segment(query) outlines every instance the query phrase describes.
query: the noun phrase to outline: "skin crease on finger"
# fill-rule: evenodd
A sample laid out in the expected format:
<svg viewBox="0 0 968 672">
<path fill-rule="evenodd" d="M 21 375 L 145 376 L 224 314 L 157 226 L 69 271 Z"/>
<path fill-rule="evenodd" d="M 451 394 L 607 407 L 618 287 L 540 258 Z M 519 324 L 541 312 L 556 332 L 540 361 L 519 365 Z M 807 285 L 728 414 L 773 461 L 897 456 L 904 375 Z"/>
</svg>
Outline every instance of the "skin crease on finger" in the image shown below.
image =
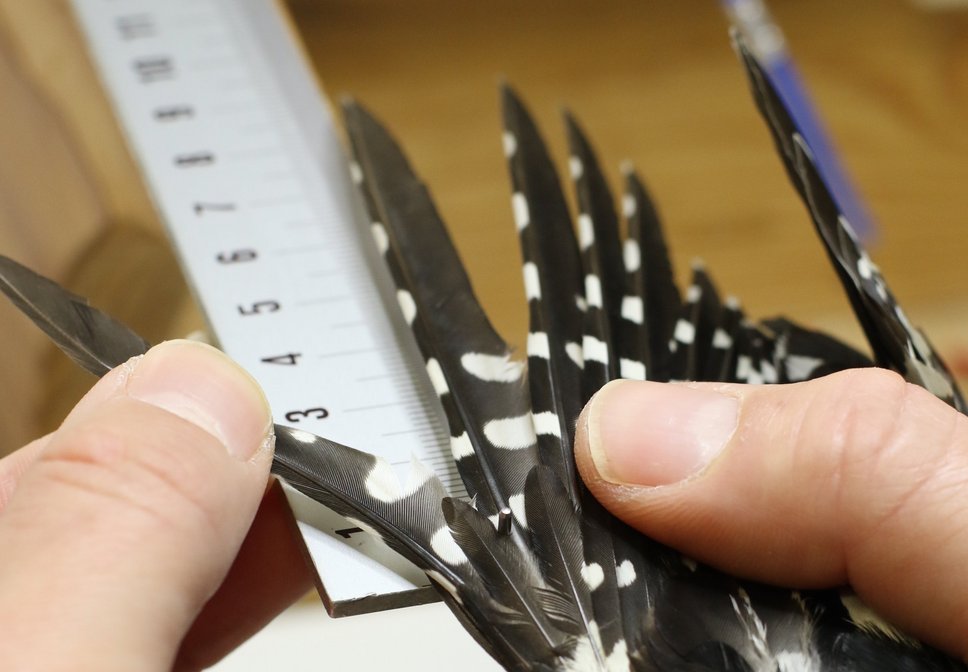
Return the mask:
<svg viewBox="0 0 968 672">
<path fill-rule="evenodd" d="M 240 376 L 223 356 L 175 343 L 135 366 L 122 367 L 107 375 L 77 407 L 40 455 L 24 470 L 8 506 L 0 515 L 0 534 L 10 550 L 0 556 L 0 604 L 17 606 L 0 610 L 4 632 L 23 643 L 34 641 L 37 655 L 69 650 L 104 656 L 106 670 L 129 654 L 144 660 L 169 661 L 197 611 L 222 581 L 254 514 L 266 481 L 271 450 L 266 444 L 247 460 L 227 455 L 226 445 L 206 430 L 162 408 L 128 396 L 158 393 L 165 388 L 146 388 L 136 377 L 151 374 L 156 383 L 178 371 L 221 371 L 204 379 L 210 393 L 221 394 L 211 385 L 231 384 L 238 399 Z M 269 420 L 266 406 L 260 418 L 249 434 L 265 436 Z M 56 600 L 23 599 L 25 595 L 58 595 Z M 1 612 L 18 616 L 10 622 Z M 131 594 L 150 596 L 132 601 Z M 15 575 L 18 581 L 2 580 Z"/>
<path fill-rule="evenodd" d="M 313 588 L 314 576 L 303 555 L 304 551 L 295 523 L 279 482 L 273 480 L 265 495 L 251 527 L 225 580 L 200 613 L 181 645 L 175 669 L 182 670 L 204 669 L 214 664 L 267 624 L 273 618 Z M 49 435 L 35 441 L 0 461 L 0 515 L 21 475 L 38 456 L 53 435 Z"/>
<path fill-rule="evenodd" d="M 961 633 L 968 630 L 968 593 L 962 581 L 964 558 L 968 557 L 968 507 L 962 494 L 968 487 L 968 420 L 920 388 L 903 382 L 895 373 L 871 370 L 837 374 L 805 384 L 758 388 L 724 385 L 698 385 L 740 398 L 740 420 L 724 451 L 697 475 L 675 484 L 656 487 L 610 483 L 601 477 L 589 453 L 589 436 L 597 431 L 587 409 L 579 422 L 576 456 L 581 473 L 594 494 L 617 515 L 649 535 L 697 559 L 739 576 L 802 589 L 850 584 L 864 600 L 910 633 L 962 655 L 968 652 Z"/>
</svg>

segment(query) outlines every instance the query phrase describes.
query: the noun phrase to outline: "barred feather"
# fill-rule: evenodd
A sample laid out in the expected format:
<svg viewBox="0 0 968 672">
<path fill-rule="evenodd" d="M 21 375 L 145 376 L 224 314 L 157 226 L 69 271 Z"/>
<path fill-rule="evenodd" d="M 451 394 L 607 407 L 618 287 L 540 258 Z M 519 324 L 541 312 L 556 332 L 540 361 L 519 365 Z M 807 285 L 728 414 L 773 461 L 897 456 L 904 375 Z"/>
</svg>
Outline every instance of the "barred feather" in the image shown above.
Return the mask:
<svg viewBox="0 0 968 672">
<path fill-rule="evenodd" d="M 606 352 L 620 352 L 641 363 L 648 378 L 693 377 L 756 383 L 799 381 L 844 368 L 872 364 L 868 358 L 836 340 L 778 317 L 756 325 L 729 299 L 722 305 L 711 280 L 700 267 L 682 304 L 654 209 L 637 178 L 629 172 L 625 212 L 629 227 L 623 279 L 617 256 L 618 220 L 607 214 L 609 196 L 590 145 L 572 121 L 569 125 L 574 157 L 580 159 L 579 206 L 600 246 L 586 246 L 585 270 L 557 178 L 534 124 L 514 93 L 504 88 L 505 140 L 514 189 L 513 206 L 521 236 L 532 325 L 529 347 L 530 393 L 507 369 L 507 346 L 489 326 L 425 189 L 387 133 L 363 109 L 350 105 L 347 116 L 372 219 L 387 229 L 386 259 L 399 288 L 413 299 L 415 333 L 426 358 L 440 365 L 441 398 L 455 429 L 478 435 L 458 459 L 470 458 L 462 474 L 478 495 L 477 506 L 448 498 L 436 475 L 416 464 L 409 484 L 401 485 L 385 461 L 310 434 L 278 426 L 274 471 L 296 488 L 360 523 L 425 570 L 461 623 L 508 670 L 585 670 L 794 672 L 902 669 L 908 672 L 968 671 L 968 666 L 873 623 L 853 598 L 830 591 L 799 593 L 739 581 L 694 562 L 626 528 L 590 500 L 575 478 L 572 450 L 574 423 L 582 404 L 583 363 L 594 350 L 581 344 L 582 332 L 600 337 Z M 836 207 L 777 94 L 739 37 L 735 39 L 757 98 L 795 185 L 804 199 L 874 350 L 875 357 L 962 410 L 963 400 L 939 358 L 908 321 Z M 149 347 L 138 335 L 48 280 L 0 256 L 0 288 L 82 366 L 99 375 Z M 506 456 L 488 434 L 487 424 L 513 418 L 539 434 Z M 583 313 L 591 292 L 582 280 L 592 272 L 604 287 L 598 313 Z M 610 356 L 605 369 L 585 372 L 586 392 L 620 372 Z M 629 297 L 640 300 L 637 312 L 624 309 Z M 512 517 L 505 505 L 515 509 L 511 535 L 502 523 Z"/>
<path fill-rule="evenodd" d="M 388 236 L 387 260 L 411 324 L 450 424 L 455 457 L 469 490 L 483 514 L 492 515 L 505 508 L 518 511 L 527 472 L 537 463 L 537 442 L 529 420 L 530 404 L 523 378 L 523 365 L 511 360 L 509 347 L 493 329 L 477 300 L 458 256 L 426 188 L 415 174 L 401 150 L 383 127 L 362 107 L 350 101 L 343 106 L 348 133 L 367 188 L 374 222 L 382 223 Z"/>
<path fill-rule="evenodd" d="M 964 413 L 968 408 L 949 371 L 920 330 L 913 327 L 893 296 L 880 272 L 860 245 L 850 224 L 836 202 L 814 161 L 811 151 L 770 80 L 741 39 L 734 35 L 734 42 L 744 65 L 758 107 L 767 122 L 786 170 L 807 208 L 874 353 L 878 365 L 896 370 L 910 382 L 923 386 L 941 399 Z"/>
<path fill-rule="evenodd" d="M 623 211 L 628 225 L 628 236 L 624 244 L 624 255 L 628 284 L 627 294 L 631 299 L 629 313 L 640 315 L 645 349 L 644 360 L 647 379 L 661 382 L 670 380 L 671 355 L 669 345 L 680 310 L 680 294 L 674 280 L 673 270 L 657 210 L 640 177 L 628 165 L 625 170 L 626 190 L 623 202 Z"/>
<path fill-rule="evenodd" d="M 580 260 L 570 215 L 554 169 L 536 126 L 520 100 L 508 86 L 501 90 L 508 166 L 511 174 L 512 204 L 524 259 L 524 276 L 530 315 L 530 332 L 528 338 L 528 378 L 541 462 L 552 467 L 570 494 L 572 501 L 578 501 L 573 449 L 575 422 L 582 408 L 581 380 L 582 366 L 582 312 L 578 306 L 584 303 Z"/>
<path fill-rule="evenodd" d="M 587 400 L 605 383 L 620 376 L 619 363 L 622 358 L 628 359 L 629 353 L 622 351 L 620 337 L 623 321 L 621 310 L 624 288 L 622 268 L 622 252 L 617 218 L 612 197 L 596 156 L 584 133 L 573 116 L 566 111 L 564 117 L 570 152 L 569 164 L 578 204 L 578 240 L 584 274 L 584 293 L 587 307 L 584 315 L 583 346 L 585 367 L 583 374 L 583 400 Z"/>
</svg>

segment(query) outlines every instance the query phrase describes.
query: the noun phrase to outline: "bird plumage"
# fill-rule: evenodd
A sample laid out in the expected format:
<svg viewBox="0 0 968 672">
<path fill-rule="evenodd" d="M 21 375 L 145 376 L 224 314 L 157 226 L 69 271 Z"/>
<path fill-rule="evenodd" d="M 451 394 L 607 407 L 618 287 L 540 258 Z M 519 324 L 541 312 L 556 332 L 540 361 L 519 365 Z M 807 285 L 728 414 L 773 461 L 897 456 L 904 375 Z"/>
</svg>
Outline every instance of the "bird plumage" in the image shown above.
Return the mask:
<svg viewBox="0 0 968 672">
<path fill-rule="evenodd" d="M 593 500 L 576 477 L 573 450 L 576 417 L 592 392 L 619 375 L 654 380 L 703 379 L 736 382 L 796 382 L 848 367 L 871 365 L 871 359 L 832 338 L 778 318 L 754 324 L 733 299 L 722 301 L 707 271 L 698 265 L 685 295 L 678 294 L 656 211 L 640 179 L 628 170 L 622 210 L 629 232 L 623 242 L 613 204 L 590 143 L 573 119 L 567 118 L 579 209 L 579 237 L 538 129 L 515 93 L 502 88 L 505 149 L 511 174 L 512 208 L 521 242 L 531 319 L 527 370 L 509 359 L 509 348 L 488 323 L 427 191 L 389 133 L 358 104 L 345 105 L 348 132 L 359 169 L 359 184 L 375 234 L 450 424 L 455 456 L 472 500 L 452 499 L 434 474 L 416 463 L 405 486 L 382 459 L 298 430 L 277 426 L 274 472 L 297 489 L 356 521 L 422 568 L 460 621 L 497 661 L 509 670 L 590 670 L 794 672 L 865 670 L 968 670 L 965 665 L 861 616 L 856 598 L 833 591 L 796 592 L 744 582 L 694 562 L 624 526 Z M 876 363 L 895 370 L 963 411 L 965 405 L 946 368 L 920 332 L 912 327 L 836 206 L 803 140 L 764 73 L 738 36 L 734 38 L 751 86 L 796 189 L 801 195 L 871 344 Z M 82 366 L 99 375 L 149 347 L 137 335 L 60 287 L 5 258 L 0 258 L 0 288 Z"/>
</svg>

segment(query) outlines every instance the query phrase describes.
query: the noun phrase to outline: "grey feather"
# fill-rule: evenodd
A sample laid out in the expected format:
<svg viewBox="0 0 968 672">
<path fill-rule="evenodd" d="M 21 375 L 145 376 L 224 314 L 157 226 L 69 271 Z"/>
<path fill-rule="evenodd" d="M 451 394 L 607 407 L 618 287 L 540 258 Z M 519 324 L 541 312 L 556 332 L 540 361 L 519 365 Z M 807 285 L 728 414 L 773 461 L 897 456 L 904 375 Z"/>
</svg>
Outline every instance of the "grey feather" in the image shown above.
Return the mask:
<svg viewBox="0 0 968 672">
<path fill-rule="evenodd" d="M 146 353 L 149 347 L 148 343 L 133 331 L 108 315 L 89 306 L 86 300 L 68 292 L 59 285 L 7 257 L 0 255 L 0 288 L 17 307 L 51 338 L 54 343 L 82 368 L 99 377 L 132 357 Z"/>
</svg>

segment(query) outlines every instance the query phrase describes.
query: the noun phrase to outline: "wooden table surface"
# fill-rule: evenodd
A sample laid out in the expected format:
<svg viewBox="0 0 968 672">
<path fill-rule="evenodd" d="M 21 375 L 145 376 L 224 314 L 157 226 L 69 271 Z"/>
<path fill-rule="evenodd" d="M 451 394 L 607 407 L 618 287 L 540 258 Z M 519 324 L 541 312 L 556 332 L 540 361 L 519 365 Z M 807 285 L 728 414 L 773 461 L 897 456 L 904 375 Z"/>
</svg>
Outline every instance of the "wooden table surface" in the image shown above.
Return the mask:
<svg viewBox="0 0 968 672">
<path fill-rule="evenodd" d="M 567 104 L 594 140 L 613 185 L 619 185 L 619 162 L 630 159 L 643 172 L 659 204 L 680 278 L 685 279 L 691 258 L 704 258 L 723 292 L 740 296 L 751 315 L 761 317 L 780 313 L 858 340 L 848 306 L 800 204 L 783 173 L 729 44 L 724 20 L 715 0 L 472 2 L 364 0 L 292 0 L 290 9 L 328 93 L 354 95 L 392 127 L 436 197 L 484 303 L 499 329 L 520 346 L 526 330 L 519 265 L 501 148 L 496 83 L 505 76 L 529 102 L 565 175 L 565 157 L 559 110 Z M 879 224 L 872 254 L 911 316 L 959 367 L 968 360 L 968 290 L 968 12 L 926 12 L 900 0 L 774 0 L 771 5 L 850 172 Z M 39 266 L 115 312 L 155 340 L 200 326 L 91 70 L 80 54 L 80 42 L 62 0 L 0 0 L 0 148 L 8 159 L 0 163 L 0 250 Z M 55 423 L 90 382 L 55 355 L 4 306 L 0 375 L 5 381 L 0 454 Z"/>
</svg>

